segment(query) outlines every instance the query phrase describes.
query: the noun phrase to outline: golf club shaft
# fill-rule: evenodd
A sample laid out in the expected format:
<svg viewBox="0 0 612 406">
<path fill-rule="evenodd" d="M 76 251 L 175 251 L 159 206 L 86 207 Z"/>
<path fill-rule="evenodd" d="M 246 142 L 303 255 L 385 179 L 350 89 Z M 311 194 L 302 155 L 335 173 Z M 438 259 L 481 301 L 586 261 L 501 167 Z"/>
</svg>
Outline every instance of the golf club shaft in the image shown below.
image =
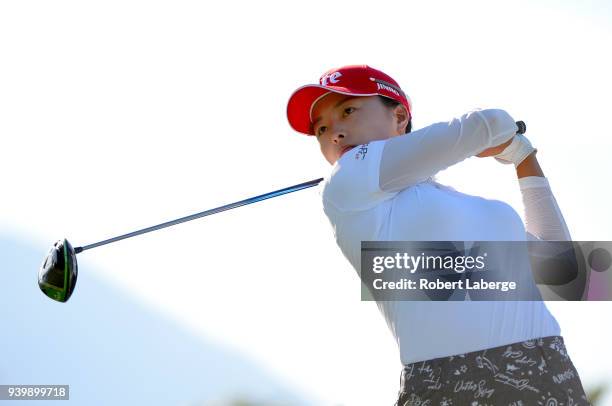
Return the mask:
<svg viewBox="0 0 612 406">
<path fill-rule="evenodd" d="M 250 204 L 314 186 L 321 182 L 323 178 L 313 180 L 295 185 L 257 196 L 236 202 L 177 219 L 112 238 L 81 247 L 75 247 L 74 250 L 77 254 L 83 251 L 118 241 L 178 224 L 238 207 Z M 517 121 L 518 130 L 516 134 L 523 134 L 526 130 L 526 124 L 522 121 Z"/>
<path fill-rule="evenodd" d="M 315 186 L 321 182 L 324 178 L 320 178 L 274 191 L 222 206 L 184 217 L 132 232 L 105 240 L 81 247 L 74 247 L 75 254 L 83 251 L 146 233 L 154 231 L 199 218 L 253 203 L 304 189 Z"/>
</svg>

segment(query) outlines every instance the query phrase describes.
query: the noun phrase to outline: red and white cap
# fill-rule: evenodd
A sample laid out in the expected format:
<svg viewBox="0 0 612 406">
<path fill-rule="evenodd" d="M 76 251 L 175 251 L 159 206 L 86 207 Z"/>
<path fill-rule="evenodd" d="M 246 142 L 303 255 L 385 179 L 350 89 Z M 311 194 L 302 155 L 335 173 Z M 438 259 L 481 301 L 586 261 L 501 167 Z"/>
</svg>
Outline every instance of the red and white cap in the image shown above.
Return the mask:
<svg viewBox="0 0 612 406">
<path fill-rule="evenodd" d="M 311 125 L 312 121 L 312 108 L 316 102 L 331 92 L 354 96 L 371 96 L 380 95 L 390 98 L 399 102 L 407 108 L 411 120 L 412 116 L 412 105 L 409 98 L 402 90 L 396 81 L 386 74 L 366 65 L 349 65 L 329 70 L 320 77 L 319 84 L 311 84 L 300 87 L 290 97 L 287 106 L 287 118 L 292 128 L 298 132 L 310 135 L 314 135 Z"/>
</svg>

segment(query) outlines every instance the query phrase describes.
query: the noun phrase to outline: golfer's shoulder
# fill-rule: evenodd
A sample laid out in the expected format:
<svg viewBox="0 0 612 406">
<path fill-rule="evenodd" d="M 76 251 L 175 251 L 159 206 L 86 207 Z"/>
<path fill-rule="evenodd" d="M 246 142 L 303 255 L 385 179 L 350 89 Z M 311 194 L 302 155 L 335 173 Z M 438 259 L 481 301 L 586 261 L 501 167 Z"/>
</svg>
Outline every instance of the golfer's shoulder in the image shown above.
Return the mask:
<svg viewBox="0 0 612 406">
<path fill-rule="evenodd" d="M 360 145 L 345 153 L 335 164 L 330 175 L 325 180 L 322 187 L 323 200 L 331 203 L 338 208 L 349 210 L 370 208 L 386 198 L 387 194 L 379 188 L 380 164 L 380 157 L 386 140 L 382 140 Z"/>
<path fill-rule="evenodd" d="M 324 184 L 324 189 L 329 189 L 333 190 L 338 189 L 342 190 L 353 189 L 363 189 L 364 186 L 370 186 L 371 180 L 376 180 L 375 184 L 378 184 L 381 157 L 385 144 L 388 140 L 379 140 L 359 145 L 342 155 L 334 165 L 330 174 Z"/>
<path fill-rule="evenodd" d="M 478 212 L 486 218 L 488 226 L 495 230 L 505 230 L 511 233 L 513 229 L 516 235 L 524 237 L 524 225 L 520 215 L 513 206 L 506 202 L 498 199 L 478 196 L 473 196 L 474 204 L 474 208 L 478 209 Z"/>
</svg>

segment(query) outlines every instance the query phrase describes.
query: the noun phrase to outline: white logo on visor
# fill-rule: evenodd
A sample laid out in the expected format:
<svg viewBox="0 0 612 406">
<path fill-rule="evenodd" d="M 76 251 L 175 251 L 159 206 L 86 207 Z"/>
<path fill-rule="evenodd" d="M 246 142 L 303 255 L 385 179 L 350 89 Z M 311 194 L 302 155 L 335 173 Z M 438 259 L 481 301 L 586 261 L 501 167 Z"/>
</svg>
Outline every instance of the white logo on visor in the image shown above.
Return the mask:
<svg viewBox="0 0 612 406">
<path fill-rule="evenodd" d="M 338 79 L 343 75 L 339 72 L 333 72 L 335 73 L 325 75 L 321 77 L 320 81 L 321 85 L 326 86 L 328 85 L 328 80 L 329 82 L 330 83 L 335 84 L 339 82 L 339 80 Z"/>
</svg>

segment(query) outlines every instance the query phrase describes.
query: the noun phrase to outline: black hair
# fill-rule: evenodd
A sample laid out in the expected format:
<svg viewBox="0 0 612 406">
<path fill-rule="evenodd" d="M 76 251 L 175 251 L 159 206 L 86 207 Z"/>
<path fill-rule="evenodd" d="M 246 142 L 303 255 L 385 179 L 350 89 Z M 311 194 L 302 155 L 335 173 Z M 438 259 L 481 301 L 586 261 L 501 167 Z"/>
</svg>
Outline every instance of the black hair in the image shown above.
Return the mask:
<svg viewBox="0 0 612 406">
<path fill-rule="evenodd" d="M 392 109 L 401 104 L 397 101 L 388 97 L 382 96 L 383 95 L 378 95 L 379 98 L 385 106 L 390 108 Z M 412 128 L 412 124 L 411 120 L 412 118 L 411 117 L 404 131 L 405 134 L 410 133 Z"/>
</svg>

